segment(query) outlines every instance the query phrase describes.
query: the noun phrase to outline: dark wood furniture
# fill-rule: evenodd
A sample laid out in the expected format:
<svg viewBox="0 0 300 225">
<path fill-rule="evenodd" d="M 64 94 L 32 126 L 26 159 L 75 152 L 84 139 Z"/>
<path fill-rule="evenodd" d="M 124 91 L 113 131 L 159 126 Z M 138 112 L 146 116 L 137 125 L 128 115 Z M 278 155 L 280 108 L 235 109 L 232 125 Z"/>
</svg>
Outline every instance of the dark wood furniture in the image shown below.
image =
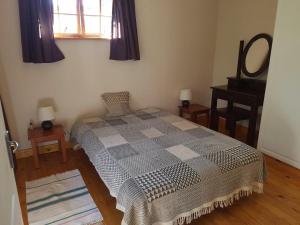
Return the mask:
<svg viewBox="0 0 300 225">
<path fill-rule="evenodd" d="M 39 161 L 38 144 L 44 142 L 53 141 L 57 140 L 61 149 L 62 153 L 63 162 L 67 162 L 67 152 L 64 131 L 63 127 L 60 125 L 56 125 L 50 130 L 44 131 L 41 127 L 32 129 L 28 129 L 28 138 L 31 142 L 32 146 L 32 150 L 34 161 L 35 167 L 39 169 Z"/>
<path fill-rule="evenodd" d="M 230 83 L 229 85 L 219 86 L 212 87 L 213 93 L 212 91 L 211 110 L 211 115 L 210 128 L 217 131 L 218 129 L 218 117 L 223 113 L 226 117 L 228 123 L 228 127 L 232 130 L 230 132 L 233 136 L 235 133 L 233 124 L 233 120 L 243 119 L 244 115 L 246 119 L 249 116 L 249 123 L 247 139 L 247 144 L 254 146 L 255 142 L 256 125 L 257 123 L 259 106 L 263 106 L 264 96 L 264 89 L 261 90 L 257 89 L 247 88 L 246 86 L 240 87 L 233 87 Z M 217 106 L 218 99 L 226 100 L 228 104 L 226 110 L 222 110 L 218 111 Z M 235 106 L 235 102 L 242 105 L 250 106 L 250 111 L 246 112 L 247 111 Z"/>
<path fill-rule="evenodd" d="M 255 142 L 256 126 L 258 118 L 258 107 L 263 105 L 266 86 L 266 81 L 257 79 L 250 79 L 246 77 L 256 78 L 264 72 L 265 72 L 269 65 L 272 46 L 272 36 L 262 33 L 253 37 L 245 47 L 245 41 L 240 41 L 239 53 L 236 77 L 228 77 L 228 85 L 212 87 L 211 114 L 210 128 L 214 130 L 218 130 L 218 124 L 219 116 L 226 118 L 226 127 L 230 132 L 230 136 L 234 137 L 235 135 L 236 121 L 248 119 L 249 123 L 247 139 L 247 144 L 254 146 Z M 247 59 L 248 53 L 252 47 L 258 40 L 264 40 L 268 43 L 267 55 L 262 61 L 261 65 L 257 70 L 253 72 L 247 68 Z M 218 98 L 227 101 L 227 108 L 217 109 Z M 243 109 L 234 103 L 247 106 L 250 106 L 250 110 Z M 243 73 L 246 78 L 241 77 Z"/>
<path fill-rule="evenodd" d="M 208 121 L 209 121 L 209 117 L 210 109 L 207 107 L 197 104 L 192 104 L 188 107 L 184 107 L 182 106 L 177 107 L 179 108 L 179 116 L 182 117 L 186 114 L 190 115 L 191 119 L 191 121 L 196 123 L 198 115 L 205 114 L 206 114 L 207 120 Z"/>
<path fill-rule="evenodd" d="M 221 117 L 226 119 L 226 129 L 229 130 L 229 135 L 234 138 L 236 133 L 236 125 L 238 121 L 249 120 L 250 118 L 250 111 L 239 107 L 234 106 L 231 112 L 228 111 L 228 108 L 223 108 L 217 109 L 217 113 L 216 118 L 218 121 L 219 117 Z"/>
</svg>

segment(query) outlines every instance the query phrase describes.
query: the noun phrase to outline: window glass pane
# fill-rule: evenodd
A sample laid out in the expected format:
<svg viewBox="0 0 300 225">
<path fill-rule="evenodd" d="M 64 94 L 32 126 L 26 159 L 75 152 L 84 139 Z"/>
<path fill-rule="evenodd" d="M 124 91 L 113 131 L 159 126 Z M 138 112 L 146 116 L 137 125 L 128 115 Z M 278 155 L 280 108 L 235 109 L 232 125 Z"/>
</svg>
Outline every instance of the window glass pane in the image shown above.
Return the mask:
<svg viewBox="0 0 300 225">
<path fill-rule="evenodd" d="M 102 16 L 101 19 L 101 33 L 104 37 L 109 38 L 111 38 L 111 19 L 112 21 L 111 17 Z"/>
<path fill-rule="evenodd" d="M 100 34 L 100 16 L 85 16 L 85 33 L 88 34 Z"/>
<path fill-rule="evenodd" d="M 112 14 L 112 0 L 101 0 L 101 15 L 111 16 Z"/>
<path fill-rule="evenodd" d="M 53 4 L 53 7 L 54 13 L 58 13 L 58 0 L 52 0 Z"/>
<path fill-rule="evenodd" d="M 58 14 L 54 14 L 54 20 L 53 29 L 54 33 L 59 33 L 60 31 L 60 26 L 59 23 L 60 25 L 59 16 Z"/>
<path fill-rule="evenodd" d="M 87 15 L 100 15 L 100 0 L 82 0 L 82 2 L 84 10 L 84 14 Z"/>
<path fill-rule="evenodd" d="M 73 33 L 73 34 L 78 32 L 77 29 L 77 15 L 66 15 L 63 14 L 59 15 L 59 32 L 56 33 L 64 33 L 69 34 Z"/>
<path fill-rule="evenodd" d="M 58 10 L 59 13 L 76 14 L 77 14 L 77 0 L 57 0 L 57 4 Z"/>
</svg>

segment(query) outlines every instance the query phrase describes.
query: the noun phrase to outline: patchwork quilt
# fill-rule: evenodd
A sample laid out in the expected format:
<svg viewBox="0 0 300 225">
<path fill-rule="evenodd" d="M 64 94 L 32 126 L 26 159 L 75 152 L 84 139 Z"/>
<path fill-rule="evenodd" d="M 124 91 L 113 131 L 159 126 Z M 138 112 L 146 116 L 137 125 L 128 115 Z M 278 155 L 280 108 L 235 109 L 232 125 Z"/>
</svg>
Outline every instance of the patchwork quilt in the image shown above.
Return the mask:
<svg viewBox="0 0 300 225">
<path fill-rule="evenodd" d="M 97 117 L 78 121 L 74 126 L 71 133 L 71 138 L 81 145 L 109 190 L 111 195 L 117 199 L 117 208 L 124 212 L 122 225 L 168 225 L 188 223 L 204 214 L 210 213 L 217 207 L 224 207 L 232 204 L 236 200 L 243 196 L 247 196 L 253 192 L 262 192 L 265 175 L 265 166 L 262 153 L 236 140 L 205 128 L 169 113 L 155 108 L 147 108 L 125 116 L 102 119 Z"/>
</svg>

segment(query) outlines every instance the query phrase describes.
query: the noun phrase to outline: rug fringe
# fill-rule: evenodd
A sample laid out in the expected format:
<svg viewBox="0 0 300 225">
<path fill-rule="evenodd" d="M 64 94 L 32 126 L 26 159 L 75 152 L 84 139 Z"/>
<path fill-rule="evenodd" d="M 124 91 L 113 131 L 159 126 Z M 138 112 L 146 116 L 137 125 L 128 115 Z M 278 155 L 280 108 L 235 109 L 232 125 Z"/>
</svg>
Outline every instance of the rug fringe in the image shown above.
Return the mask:
<svg viewBox="0 0 300 225">
<path fill-rule="evenodd" d="M 190 224 L 193 220 L 197 219 L 203 215 L 209 214 L 217 208 L 220 207 L 220 208 L 224 208 L 232 205 L 235 200 L 239 200 L 240 198 L 249 196 L 254 192 L 258 193 L 262 193 L 263 191 L 263 184 L 261 183 L 254 183 L 250 186 L 248 186 L 240 188 L 236 190 L 230 194 L 222 197 L 217 198 L 210 202 L 205 204 L 200 207 L 180 215 L 173 221 L 173 225 L 182 225 L 185 223 Z"/>
</svg>

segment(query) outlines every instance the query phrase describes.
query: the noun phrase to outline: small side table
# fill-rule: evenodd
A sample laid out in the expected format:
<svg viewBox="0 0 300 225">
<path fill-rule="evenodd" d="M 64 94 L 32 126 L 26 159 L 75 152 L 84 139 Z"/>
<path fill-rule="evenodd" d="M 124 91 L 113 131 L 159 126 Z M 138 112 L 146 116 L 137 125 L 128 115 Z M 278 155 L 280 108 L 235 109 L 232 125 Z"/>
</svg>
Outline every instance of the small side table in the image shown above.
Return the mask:
<svg viewBox="0 0 300 225">
<path fill-rule="evenodd" d="M 39 169 L 39 162 L 38 143 L 39 143 L 57 140 L 61 149 L 62 153 L 63 162 L 67 162 L 67 153 L 66 144 L 63 126 L 59 125 L 55 125 L 51 130 L 46 131 L 41 128 L 28 129 L 28 140 L 30 140 L 32 145 L 32 149 L 35 167 Z"/>
<path fill-rule="evenodd" d="M 197 104 L 192 104 L 188 107 L 185 107 L 179 106 L 179 116 L 182 117 L 185 115 L 183 114 L 187 114 L 191 116 L 191 121 L 196 123 L 198 115 L 205 114 L 206 114 L 207 119 L 208 123 L 209 121 L 210 108 Z"/>
</svg>

